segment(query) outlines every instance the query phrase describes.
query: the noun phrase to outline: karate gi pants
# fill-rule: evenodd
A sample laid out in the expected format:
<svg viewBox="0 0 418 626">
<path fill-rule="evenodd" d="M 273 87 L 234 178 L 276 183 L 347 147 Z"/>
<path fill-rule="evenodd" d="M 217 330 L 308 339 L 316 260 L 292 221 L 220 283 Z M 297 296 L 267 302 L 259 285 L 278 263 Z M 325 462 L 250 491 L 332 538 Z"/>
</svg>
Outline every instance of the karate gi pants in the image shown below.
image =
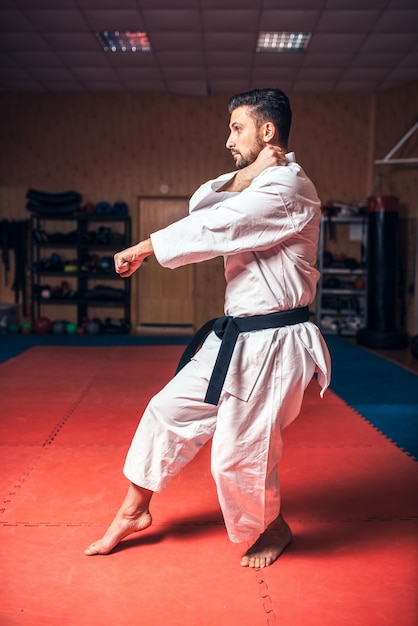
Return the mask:
<svg viewBox="0 0 418 626">
<path fill-rule="evenodd" d="M 203 402 L 220 343 L 215 334 L 211 333 L 195 357 L 158 393 L 152 398 L 141 419 L 126 458 L 124 474 L 132 483 L 155 492 L 161 492 L 186 464 L 190 462 L 205 443 L 212 437 L 211 471 L 216 484 L 219 501 L 229 538 L 234 542 L 255 540 L 280 513 L 280 493 L 278 466 L 282 453 L 282 431 L 299 413 L 305 389 L 314 374 L 316 365 L 310 354 L 302 349 L 295 334 L 286 329 L 268 329 L 249 334 L 268 347 L 267 356 L 254 354 L 259 364 L 249 395 L 244 400 L 228 392 L 227 378 L 234 375 L 234 367 L 230 367 L 218 407 Z M 247 364 L 241 363 L 244 379 Z"/>
</svg>

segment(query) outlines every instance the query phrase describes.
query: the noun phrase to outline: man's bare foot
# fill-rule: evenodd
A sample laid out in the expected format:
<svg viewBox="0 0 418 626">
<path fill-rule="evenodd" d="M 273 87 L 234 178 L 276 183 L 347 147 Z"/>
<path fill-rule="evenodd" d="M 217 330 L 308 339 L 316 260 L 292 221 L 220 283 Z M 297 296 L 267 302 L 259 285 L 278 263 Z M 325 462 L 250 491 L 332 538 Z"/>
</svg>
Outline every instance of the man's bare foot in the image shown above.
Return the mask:
<svg viewBox="0 0 418 626">
<path fill-rule="evenodd" d="M 102 538 L 94 542 L 85 550 L 85 554 L 89 556 L 94 555 L 102 555 L 109 554 L 113 549 L 122 539 L 131 534 L 148 528 L 152 522 L 151 514 L 145 511 L 139 518 L 130 518 L 119 511 L 115 518 Z"/>
<path fill-rule="evenodd" d="M 292 534 L 290 528 L 283 518 L 281 513 L 266 529 L 248 550 L 242 558 L 241 562 L 241 566 L 245 567 L 260 568 L 268 567 L 274 563 L 290 543 L 292 539 Z"/>
<path fill-rule="evenodd" d="M 152 518 L 148 508 L 152 493 L 131 483 L 126 497 L 122 505 L 111 524 L 102 538 L 92 543 L 85 551 L 86 556 L 109 554 L 118 543 L 124 538 L 132 533 L 141 531 L 152 525 Z"/>
</svg>

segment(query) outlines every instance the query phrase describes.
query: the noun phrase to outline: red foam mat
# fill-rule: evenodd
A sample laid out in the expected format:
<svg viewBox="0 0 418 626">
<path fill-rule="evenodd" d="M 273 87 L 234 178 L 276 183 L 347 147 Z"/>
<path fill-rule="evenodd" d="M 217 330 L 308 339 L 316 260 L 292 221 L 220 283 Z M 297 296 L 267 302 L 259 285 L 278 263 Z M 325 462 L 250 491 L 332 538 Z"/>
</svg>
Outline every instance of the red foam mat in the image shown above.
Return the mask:
<svg viewBox="0 0 418 626">
<path fill-rule="evenodd" d="M 280 472 L 284 513 L 294 531 L 294 541 L 274 566 L 260 571 L 239 567 L 240 556 L 248 547 L 228 542 L 209 469 L 210 443 L 164 492 L 153 497 L 153 526 L 140 534 L 125 539 L 109 557 L 84 557 L 83 548 L 103 534 L 127 488 L 120 469 L 142 409 L 150 397 L 173 373 L 182 347 L 59 348 L 38 346 L 0 366 L 0 621 L 1 625 L 141 626 L 308 626 L 416 626 L 417 581 L 417 465 L 330 391 L 321 401 L 315 381 L 309 386 L 300 418 L 285 431 L 285 450 Z"/>
</svg>

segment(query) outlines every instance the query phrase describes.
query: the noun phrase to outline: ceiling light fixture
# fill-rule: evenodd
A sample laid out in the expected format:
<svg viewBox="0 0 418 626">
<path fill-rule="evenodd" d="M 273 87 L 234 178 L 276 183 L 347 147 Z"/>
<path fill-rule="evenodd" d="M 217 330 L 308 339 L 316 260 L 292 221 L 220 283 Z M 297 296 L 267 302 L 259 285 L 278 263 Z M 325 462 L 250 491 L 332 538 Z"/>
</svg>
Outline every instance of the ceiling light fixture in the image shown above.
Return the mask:
<svg viewBox="0 0 418 626">
<path fill-rule="evenodd" d="M 257 52 L 266 51 L 283 53 L 286 52 L 301 52 L 305 51 L 309 43 L 311 37 L 311 33 L 301 32 L 260 32 L 257 43 Z"/>
<path fill-rule="evenodd" d="M 136 32 L 105 31 L 101 32 L 97 32 L 96 35 L 105 52 L 150 52 L 152 49 L 148 36 L 146 32 Z"/>
</svg>

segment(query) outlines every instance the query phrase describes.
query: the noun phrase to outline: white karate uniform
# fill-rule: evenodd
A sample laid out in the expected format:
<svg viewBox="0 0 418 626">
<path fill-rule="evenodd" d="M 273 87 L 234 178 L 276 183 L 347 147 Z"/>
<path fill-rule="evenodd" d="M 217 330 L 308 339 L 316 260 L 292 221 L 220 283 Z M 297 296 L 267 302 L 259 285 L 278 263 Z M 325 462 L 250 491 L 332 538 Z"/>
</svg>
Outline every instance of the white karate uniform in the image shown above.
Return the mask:
<svg viewBox="0 0 418 626">
<path fill-rule="evenodd" d="M 330 357 L 325 343 L 317 327 L 311 321 L 283 327 L 241 333 L 236 344 L 218 405 L 214 406 L 203 402 L 221 340 L 212 332 L 194 357 L 150 402 L 141 420 L 126 459 L 124 473 L 131 482 L 153 491 L 162 491 L 169 482 L 212 436 L 212 471 L 229 538 L 235 542 L 256 539 L 281 511 L 278 466 L 282 451 L 282 431 L 299 413 L 305 389 L 316 371 L 323 394 L 330 380 Z M 267 168 L 241 193 L 216 192 L 234 173 L 226 174 L 201 186 L 191 198 L 189 216 L 151 235 L 156 258 L 163 267 L 171 268 L 224 256 L 226 284 L 225 315 L 237 316 L 261 315 L 308 305 L 314 301 L 319 274 L 315 267 L 320 219 L 320 202 L 312 183 L 290 153 L 286 156 L 287 166 Z"/>
</svg>

